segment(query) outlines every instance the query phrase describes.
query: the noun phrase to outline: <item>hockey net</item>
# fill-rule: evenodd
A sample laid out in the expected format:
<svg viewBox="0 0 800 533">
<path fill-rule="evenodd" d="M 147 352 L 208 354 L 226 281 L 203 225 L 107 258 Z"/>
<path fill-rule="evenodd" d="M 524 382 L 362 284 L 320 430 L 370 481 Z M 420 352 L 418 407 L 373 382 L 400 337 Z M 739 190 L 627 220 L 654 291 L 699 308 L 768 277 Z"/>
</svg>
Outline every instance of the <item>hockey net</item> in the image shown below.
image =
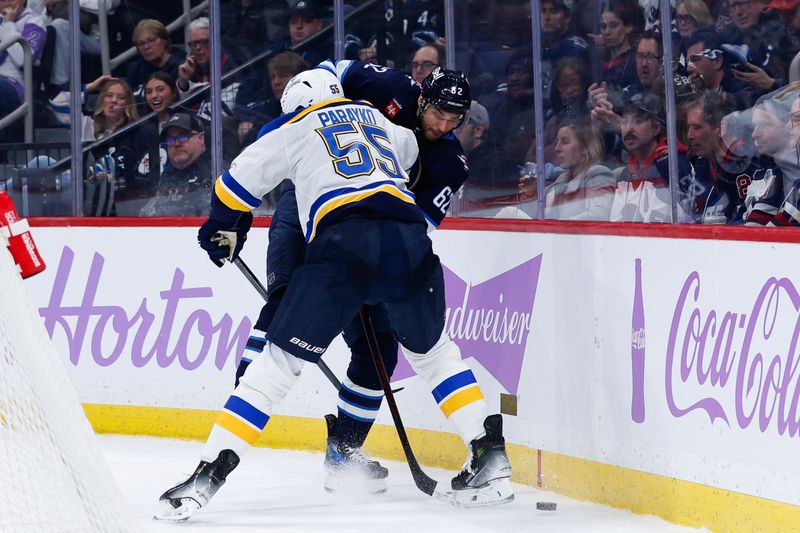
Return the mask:
<svg viewBox="0 0 800 533">
<path fill-rule="evenodd" d="M 94 434 L 78 401 L 69 379 L 18 272 L 17 268 L 0 235 L 0 532 L 104 532 L 133 531 L 123 498 L 95 441 Z"/>
</svg>

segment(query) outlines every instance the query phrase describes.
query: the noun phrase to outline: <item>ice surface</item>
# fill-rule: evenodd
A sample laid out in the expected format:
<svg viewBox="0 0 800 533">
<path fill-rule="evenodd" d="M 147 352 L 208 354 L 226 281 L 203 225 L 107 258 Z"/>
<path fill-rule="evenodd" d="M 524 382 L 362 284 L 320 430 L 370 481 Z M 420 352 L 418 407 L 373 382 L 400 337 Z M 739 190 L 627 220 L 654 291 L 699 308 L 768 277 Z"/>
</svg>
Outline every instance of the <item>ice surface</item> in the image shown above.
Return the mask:
<svg viewBox="0 0 800 533">
<path fill-rule="evenodd" d="M 423 533 L 432 531 L 461 533 L 538 531 L 563 533 L 584 532 L 602 533 L 681 532 L 697 530 L 676 526 L 653 516 L 642 516 L 605 506 L 576 501 L 525 485 L 515 484 L 516 500 L 510 504 L 493 508 L 461 509 L 448 506 L 429 497 L 415 487 L 405 462 L 381 461 L 390 471 L 388 493 L 379 496 L 330 494 L 324 490 L 323 454 L 256 448 L 246 455 L 208 506 L 184 523 L 151 521 L 159 494 L 187 477 L 197 464 L 202 443 L 142 437 L 100 436 L 100 444 L 136 518 L 141 521 L 140 531 L 181 533 L 218 531 L 228 533 L 272 531 L 321 532 Z M 424 468 L 428 474 L 444 483 L 456 473 L 447 470 Z M 549 501 L 558 503 L 558 511 L 536 511 L 536 501 Z"/>
</svg>

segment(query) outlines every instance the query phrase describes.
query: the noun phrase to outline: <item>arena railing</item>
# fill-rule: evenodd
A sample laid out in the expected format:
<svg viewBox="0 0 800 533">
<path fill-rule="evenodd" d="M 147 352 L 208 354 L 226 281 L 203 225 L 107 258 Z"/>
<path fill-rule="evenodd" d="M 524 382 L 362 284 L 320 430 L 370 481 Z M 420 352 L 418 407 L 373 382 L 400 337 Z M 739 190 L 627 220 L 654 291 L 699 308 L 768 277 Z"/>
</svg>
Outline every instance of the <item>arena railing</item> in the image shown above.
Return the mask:
<svg viewBox="0 0 800 533">
<path fill-rule="evenodd" d="M 156 119 L 156 113 L 150 112 L 137 120 L 120 128 L 103 139 L 84 144 L 81 148 L 81 162 L 87 153 L 101 147 L 115 142 L 121 137 L 140 127 L 148 121 Z M 220 86 L 224 87 L 227 83 L 235 80 L 252 68 L 261 65 L 274 54 L 270 49 L 255 56 L 243 64 L 221 76 Z M 68 154 L 46 168 L 41 168 L 29 171 L 31 175 L 35 174 L 38 179 L 45 181 L 54 180 L 70 167 L 72 156 Z M 205 85 L 184 96 L 171 107 L 175 108 L 188 107 L 202 99 L 207 98 L 212 89 L 211 85 Z M 335 29 L 335 21 L 326 25 L 317 33 L 291 47 L 294 50 L 300 50 L 317 43 L 329 37 Z M 343 19 L 347 20 L 357 17 L 377 4 L 378 0 L 369 0 L 347 14 Z M 192 9 L 191 13 L 196 14 L 199 9 L 208 4 L 208 0 Z M 181 18 L 172 24 L 178 24 L 185 19 Z"/>
<path fill-rule="evenodd" d="M 121 65 L 136 56 L 137 49 L 133 46 L 108 61 L 109 45 L 107 26 L 107 15 L 103 5 L 102 14 L 98 11 L 98 16 L 100 24 L 101 51 L 105 51 L 106 59 L 101 59 L 103 62 L 103 73 L 108 74 Z M 190 0 L 183 0 L 184 14 L 165 26 L 170 34 L 180 28 L 184 28 L 185 41 L 188 42 L 188 28 L 189 22 L 199 14 L 208 8 L 209 0 L 205 0 L 196 6 L 191 7 Z M 105 31 L 102 30 L 105 25 Z"/>
</svg>

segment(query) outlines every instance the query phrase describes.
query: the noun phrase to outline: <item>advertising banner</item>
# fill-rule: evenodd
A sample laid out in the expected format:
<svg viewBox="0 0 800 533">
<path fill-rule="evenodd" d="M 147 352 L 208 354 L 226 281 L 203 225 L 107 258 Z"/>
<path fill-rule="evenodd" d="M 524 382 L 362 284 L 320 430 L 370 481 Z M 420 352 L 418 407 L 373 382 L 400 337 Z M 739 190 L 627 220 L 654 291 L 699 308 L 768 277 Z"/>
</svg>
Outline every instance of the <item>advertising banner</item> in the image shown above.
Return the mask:
<svg viewBox="0 0 800 533">
<path fill-rule="evenodd" d="M 438 230 L 431 237 L 444 266 L 447 305 L 445 329 L 478 379 L 492 411 L 499 411 L 501 394 L 516 397 L 517 413 L 505 417 L 506 440 L 515 444 L 793 504 L 800 487 L 800 465 L 795 459 L 798 448 L 800 278 L 792 267 L 795 244 L 514 232 Z M 194 227 L 40 227 L 35 235 L 49 270 L 26 282 L 84 403 L 218 410 L 232 389 L 235 367 L 263 301 L 235 267 L 215 268 L 196 244 Z M 415 428 L 452 432 L 426 385 L 401 357 L 392 380 L 405 389 L 397 395 L 405 425 Z M 318 369 L 309 366 L 276 414 L 317 418 L 335 409 L 336 393 Z M 264 276 L 266 228 L 254 228 L 242 255 L 252 270 Z M 344 376 L 350 353 L 338 338 L 323 358 L 338 376 Z M 377 422 L 391 425 L 388 410 L 382 410 Z"/>
</svg>

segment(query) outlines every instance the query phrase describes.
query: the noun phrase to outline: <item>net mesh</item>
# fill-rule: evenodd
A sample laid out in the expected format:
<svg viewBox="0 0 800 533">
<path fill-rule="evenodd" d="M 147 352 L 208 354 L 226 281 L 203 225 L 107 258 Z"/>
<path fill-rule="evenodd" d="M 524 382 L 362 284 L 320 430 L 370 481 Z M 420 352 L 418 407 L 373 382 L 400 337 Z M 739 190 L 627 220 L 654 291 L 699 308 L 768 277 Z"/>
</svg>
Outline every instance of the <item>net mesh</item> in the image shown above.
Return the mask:
<svg viewBox="0 0 800 533">
<path fill-rule="evenodd" d="M 6 247 L 0 244 L 0 532 L 114 532 L 133 531 L 122 496 L 95 441 L 93 433 L 60 360 Z"/>
</svg>

